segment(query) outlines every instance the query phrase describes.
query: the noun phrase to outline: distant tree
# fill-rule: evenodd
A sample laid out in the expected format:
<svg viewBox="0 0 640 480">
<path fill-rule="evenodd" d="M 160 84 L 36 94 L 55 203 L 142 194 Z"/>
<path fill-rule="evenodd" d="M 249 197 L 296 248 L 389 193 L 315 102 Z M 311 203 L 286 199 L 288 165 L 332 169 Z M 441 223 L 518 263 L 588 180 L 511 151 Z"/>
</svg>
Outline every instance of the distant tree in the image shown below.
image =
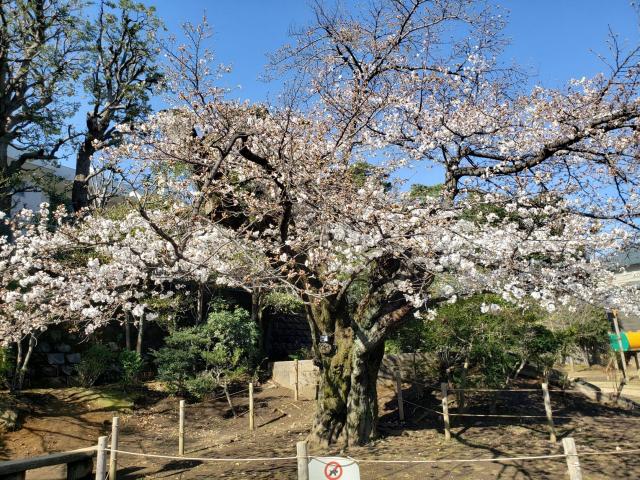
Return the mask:
<svg viewBox="0 0 640 480">
<path fill-rule="evenodd" d="M 116 144 L 122 139 L 116 125 L 141 120 L 150 110 L 150 95 L 159 82 L 160 76 L 155 61 L 159 50 L 155 33 L 161 26 L 160 20 L 156 17 L 154 8 L 127 0 L 115 2 L 102 0 L 99 13 L 91 32 L 92 36 L 89 48 L 90 68 L 84 76 L 84 88 L 90 99 L 90 108 L 86 115 L 86 128 L 83 139 L 78 149 L 76 161 L 76 173 L 72 193 L 73 209 L 77 211 L 88 206 L 90 202 L 91 157 L 100 149 Z M 107 166 L 103 166 L 93 174 L 101 174 Z"/>
<path fill-rule="evenodd" d="M 0 211 L 7 213 L 11 210 L 13 194 L 29 189 L 22 174 L 26 163 L 31 160 L 55 161 L 60 149 L 72 136 L 70 130 L 64 131 L 65 120 L 76 111 L 76 105 L 73 100 L 74 82 L 79 76 L 84 45 L 85 23 L 77 16 L 84 3 L 80 0 L 0 0 Z M 9 162 L 9 151 L 15 149 L 15 159 Z"/>
</svg>

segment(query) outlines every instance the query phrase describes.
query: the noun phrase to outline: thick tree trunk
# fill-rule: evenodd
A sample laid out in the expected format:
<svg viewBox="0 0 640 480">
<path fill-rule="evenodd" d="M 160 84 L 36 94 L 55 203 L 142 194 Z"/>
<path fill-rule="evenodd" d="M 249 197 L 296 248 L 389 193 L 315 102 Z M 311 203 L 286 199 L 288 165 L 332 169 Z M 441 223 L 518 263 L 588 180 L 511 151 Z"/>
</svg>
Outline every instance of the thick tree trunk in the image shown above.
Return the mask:
<svg viewBox="0 0 640 480">
<path fill-rule="evenodd" d="M 84 141 L 79 148 L 76 160 L 75 176 L 72 191 L 72 203 L 74 211 L 78 212 L 89 205 L 89 198 L 88 181 L 90 173 L 91 163 L 91 156 L 95 153 L 95 149 L 93 145 L 92 135 L 87 135 Z"/>
<path fill-rule="evenodd" d="M 364 445 L 377 436 L 377 421 L 378 411 L 376 382 L 384 350 L 383 343 L 368 351 L 359 340 L 354 338 L 353 331 L 349 328 L 343 329 L 337 328 L 334 334 L 332 353 L 322 355 L 319 388 L 315 420 L 310 436 L 311 441 L 324 445 L 338 443 L 346 445 Z"/>
<path fill-rule="evenodd" d="M 12 200 L 9 169 L 8 156 L 8 145 L 6 142 L 0 141 L 0 211 L 8 216 L 11 212 Z M 4 233 L 1 226 L 0 227 L 0 234 Z"/>
<path fill-rule="evenodd" d="M 13 384 L 13 388 L 18 391 L 22 390 L 32 354 L 37 342 L 36 336 L 30 334 L 27 350 L 23 358 L 22 344 L 18 341 L 18 352 L 16 362 L 14 379 Z"/>
<path fill-rule="evenodd" d="M 251 291 L 251 320 L 257 325 L 259 334 L 258 339 L 258 348 L 261 356 L 265 356 L 265 347 L 266 329 L 264 328 L 263 317 L 262 292 L 260 288 L 254 287 Z"/>
</svg>

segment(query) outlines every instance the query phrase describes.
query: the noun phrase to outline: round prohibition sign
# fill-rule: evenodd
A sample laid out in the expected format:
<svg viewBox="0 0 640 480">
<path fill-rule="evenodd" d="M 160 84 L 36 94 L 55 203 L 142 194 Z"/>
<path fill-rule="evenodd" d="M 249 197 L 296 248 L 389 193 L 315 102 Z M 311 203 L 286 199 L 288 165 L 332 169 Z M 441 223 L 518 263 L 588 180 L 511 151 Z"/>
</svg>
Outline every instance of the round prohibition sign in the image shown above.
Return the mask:
<svg viewBox="0 0 640 480">
<path fill-rule="evenodd" d="M 335 461 L 330 461 L 332 462 L 327 463 L 324 469 L 324 473 L 326 478 L 330 480 L 337 480 L 341 478 L 343 473 L 343 468 L 339 463 Z"/>
</svg>

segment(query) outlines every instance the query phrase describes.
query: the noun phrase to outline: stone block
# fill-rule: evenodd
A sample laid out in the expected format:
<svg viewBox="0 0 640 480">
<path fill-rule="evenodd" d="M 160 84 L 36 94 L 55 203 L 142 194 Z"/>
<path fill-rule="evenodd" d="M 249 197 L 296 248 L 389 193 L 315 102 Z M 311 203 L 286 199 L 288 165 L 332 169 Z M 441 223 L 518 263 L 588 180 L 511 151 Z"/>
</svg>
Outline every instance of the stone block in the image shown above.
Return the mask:
<svg viewBox="0 0 640 480">
<path fill-rule="evenodd" d="M 64 365 L 65 363 L 65 355 L 62 353 L 51 353 L 47 354 L 47 362 L 51 365 Z"/>
<path fill-rule="evenodd" d="M 49 365 L 46 365 L 39 369 L 39 372 L 42 376 L 47 377 L 57 377 L 59 372 L 58 367 Z"/>
<path fill-rule="evenodd" d="M 67 344 L 62 343 L 55 345 L 55 350 L 58 352 L 64 353 L 68 353 L 71 352 L 71 346 Z"/>
<path fill-rule="evenodd" d="M 67 362 L 72 364 L 76 364 L 80 363 L 81 359 L 81 355 L 78 353 L 68 353 L 70 354 L 66 354 L 66 358 Z"/>
</svg>

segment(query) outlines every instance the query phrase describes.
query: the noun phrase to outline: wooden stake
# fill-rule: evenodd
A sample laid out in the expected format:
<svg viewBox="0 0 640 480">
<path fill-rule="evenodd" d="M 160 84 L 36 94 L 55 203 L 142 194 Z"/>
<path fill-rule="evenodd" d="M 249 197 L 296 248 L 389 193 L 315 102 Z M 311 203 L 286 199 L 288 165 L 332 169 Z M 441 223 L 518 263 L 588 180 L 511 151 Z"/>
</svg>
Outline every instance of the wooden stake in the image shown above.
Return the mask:
<svg viewBox="0 0 640 480">
<path fill-rule="evenodd" d="M 185 408 L 185 400 L 180 400 L 179 407 L 179 435 L 178 454 L 182 457 L 184 454 L 184 438 Z"/>
<path fill-rule="evenodd" d="M 612 312 L 613 322 L 615 330 L 617 341 L 619 348 L 619 352 L 621 360 L 622 366 L 623 377 L 626 379 L 627 378 L 626 363 L 625 353 L 623 349 L 623 344 L 618 321 L 617 310 L 613 309 Z"/>
<path fill-rule="evenodd" d="M 296 443 L 297 453 L 297 458 L 298 480 L 309 480 L 308 454 L 307 441 L 301 441 Z"/>
<path fill-rule="evenodd" d="M 552 415 L 552 411 L 550 397 L 547 383 L 543 381 L 542 387 L 544 403 L 550 434 L 550 441 L 555 443 L 557 439 L 553 420 Z"/>
<path fill-rule="evenodd" d="M 565 455 L 566 455 L 566 461 L 570 480 L 582 480 L 581 469 L 574 440 L 570 437 L 562 438 L 562 443 Z"/>
<path fill-rule="evenodd" d="M 297 401 L 299 400 L 299 360 L 295 358 L 294 363 L 295 376 L 294 389 L 294 400 Z"/>
<path fill-rule="evenodd" d="M 445 440 L 451 440 L 450 423 L 448 405 L 448 386 L 446 382 L 441 383 L 442 399 L 442 405 L 444 426 Z"/>
<path fill-rule="evenodd" d="M 106 476 L 106 466 L 107 436 L 101 436 L 98 441 L 97 450 L 96 456 L 97 456 L 96 463 L 96 467 L 95 480 L 104 480 Z"/>
<path fill-rule="evenodd" d="M 574 360 L 573 356 L 569 356 L 570 371 L 571 373 L 575 373 L 575 367 Z"/>
<path fill-rule="evenodd" d="M 636 373 L 640 372 L 640 364 L 638 356 L 638 351 L 634 352 L 634 357 L 636 369 Z"/>
<path fill-rule="evenodd" d="M 405 420 L 404 410 L 404 406 L 402 390 L 402 381 L 400 372 L 396 370 L 396 384 L 397 396 L 399 416 L 400 422 L 404 422 Z"/>
<path fill-rule="evenodd" d="M 113 417 L 112 422 L 111 443 L 111 447 L 109 467 L 109 480 L 116 480 L 117 476 L 117 453 L 114 451 L 118 449 L 119 435 L 119 417 Z"/>
<path fill-rule="evenodd" d="M 253 388 L 253 384 L 251 381 L 249 384 L 249 430 L 252 431 L 254 430 L 254 399 L 253 397 L 254 393 Z"/>
<path fill-rule="evenodd" d="M 469 358 L 465 358 L 461 375 L 460 387 L 457 392 L 458 400 L 458 407 L 460 411 L 464 413 L 465 409 L 465 389 L 467 385 L 467 381 L 466 380 L 467 374 L 469 367 Z"/>
</svg>

